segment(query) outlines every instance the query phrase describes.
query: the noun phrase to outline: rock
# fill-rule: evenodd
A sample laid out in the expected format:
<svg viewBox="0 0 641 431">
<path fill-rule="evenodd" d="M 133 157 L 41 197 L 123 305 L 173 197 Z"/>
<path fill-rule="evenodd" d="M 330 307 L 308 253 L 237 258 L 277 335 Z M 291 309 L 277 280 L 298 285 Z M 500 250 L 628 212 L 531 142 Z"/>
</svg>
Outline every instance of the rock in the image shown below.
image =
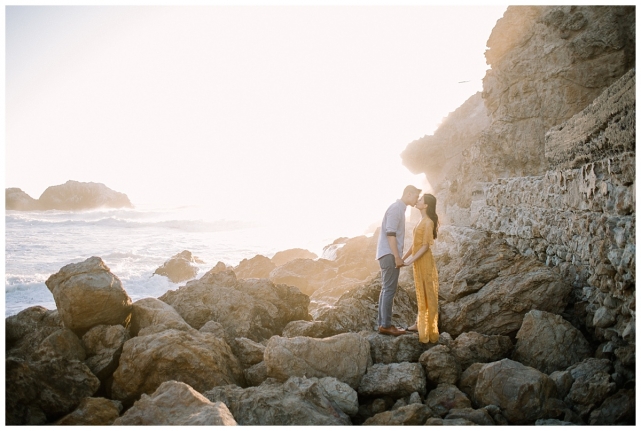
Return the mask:
<svg viewBox="0 0 641 431">
<path fill-rule="evenodd" d="M 325 377 L 318 379 L 318 382 L 325 392 L 327 398 L 336 404 L 338 408 L 349 416 L 353 416 L 357 414 L 359 409 L 358 396 L 357 392 L 348 385 L 333 377 Z"/>
<path fill-rule="evenodd" d="M 248 386 L 258 386 L 264 382 L 269 377 L 267 373 L 267 367 L 264 361 L 263 361 L 251 366 L 243 371 L 246 382 Z"/>
<path fill-rule="evenodd" d="M 376 396 L 387 395 L 393 398 L 399 398 L 411 395 L 414 392 L 424 395 L 426 392 L 426 377 L 422 366 L 417 363 L 404 362 L 399 364 L 375 364 L 367 368 L 367 372 L 361 379 L 357 390 L 360 396 Z"/>
<path fill-rule="evenodd" d="M 75 410 L 56 422 L 55 424 L 67 426 L 72 425 L 112 425 L 114 421 L 118 418 L 123 408 L 122 404 L 118 401 L 111 400 L 104 398 L 96 398 L 88 397 L 81 400 L 80 404 Z"/>
<path fill-rule="evenodd" d="M 91 329 L 84 334 L 82 338 L 82 344 L 87 354 L 87 358 L 85 363 L 98 378 L 104 383 L 114 372 L 117 368 L 124 344 L 130 337 L 126 329 L 120 325 L 100 325 Z"/>
<path fill-rule="evenodd" d="M 239 279 L 258 278 L 268 278 L 271 272 L 276 266 L 270 259 L 262 255 L 257 255 L 250 259 L 243 259 L 233 270 L 236 275 Z"/>
<path fill-rule="evenodd" d="M 444 419 L 436 417 L 434 418 L 430 418 L 426 421 L 425 425 L 432 426 L 463 426 L 476 425 L 475 423 L 468 420 L 462 418 L 452 419 Z"/>
<path fill-rule="evenodd" d="M 368 419 L 362 425 L 424 425 L 427 419 L 434 416 L 434 413 L 426 405 L 418 403 L 420 404 L 412 404 L 397 408 L 395 410 L 379 413 Z"/>
<path fill-rule="evenodd" d="M 185 250 L 173 256 L 161 266 L 154 271 L 154 274 L 165 276 L 174 283 L 178 283 L 184 281 L 189 280 L 194 278 L 198 272 L 198 268 L 193 264 L 198 263 L 203 263 L 203 261 L 193 256 L 191 252 L 187 250 Z"/>
<path fill-rule="evenodd" d="M 464 419 L 478 425 L 495 425 L 495 423 L 491 416 L 486 409 L 482 408 L 477 410 L 470 408 L 461 408 L 459 409 L 451 409 L 448 413 L 445 419 Z"/>
<path fill-rule="evenodd" d="M 435 345 L 421 343 L 418 339 L 418 334 L 414 334 L 410 333 L 396 337 L 392 337 L 374 332 L 370 332 L 365 335 L 370 344 L 370 349 L 373 362 L 385 364 L 407 362 L 418 362 L 421 354 Z"/>
<path fill-rule="evenodd" d="M 246 368 L 259 363 L 263 361 L 264 357 L 265 346 L 255 342 L 247 338 L 237 338 L 229 344 L 230 345 L 234 354 L 240 361 L 243 367 Z"/>
<path fill-rule="evenodd" d="M 285 284 L 299 288 L 305 295 L 311 295 L 317 290 L 336 277 L 337 269 L 335 263 L 324 259 L 313 260 L 308 258 L 298 258 L 300 259 L 291 260 L 275 268 L 268 274 L 271 281 L 278 284 Z"/>
<path fill-rule="evenodd" d="M 524 424 L 533 422 L 544 417 L 546 400 L 556 397 L 556 385 L 548 376 L 535 369 L 508 359 L 502 360 L 484 365 L 480 370 L 475 388 L 474 399 L 482 406 L 491 404 L 499 407 L 509 422 L 515 424 Z"/>
<path fill-rule="evenodd" d="M 616 388 L 616 384 L 612 381 L 609 373 L 611 369 L 611 363 L 606 359 L 601 359 L 589 358 L 579 363 L 572 366 L 566 370 L 572 375 L 573 383 L 568 395 L 564 399 L 567 404 L 585 420 L 588 414 L 596 407 L 600 405 L 603 401 L 615 392 Z"/>
<path fill-rule="evenodd" d="M 170 290 L 159 298 L 174 308 L 192 328 L 199 329 L 211 319 L 223 325 L 227 339 L 245 337 L 258 342 L 269 338 L 275 334 L 280 334 L 289 321 L 308 319 L 307 307 L 310 299 L 293 286 L 277 285 L 266 279 L 237 280 L 233 271 L 225 271 L 216 274 L 209 272 L 199 279 L 190 282 L 176 290 Z"/>
<path fill-rule="evenodd" d="M 204 333 L 209 333 L 219 338 L 225 338 L 226 336 L 224 328 L 219 322 L 209 321 L 203 325 L 198 331 Z"/>
<path fill-rule="evenodd" d="M 236 421 L 225 404 L 220 402 L 212 402 L 185 383 L 171 380 L 161 384 L 151 396 L 145 394 L 121 417 L 116 420 L 114 425 L 237 425 Z"/>
<path fill-rule="evenodd" d="M 360 334 L 346 333 L 323 339 L 317 339 L 306 337 L 296 337 L 291 339 L 275 336 L 268 341 L 264 354 L 264 359 L 267 367 L 268 375 L 283 381 L 292 376 L 323 377 L 335 377 L 339 380 L 348 384 L 355 389 L 371 363 L 369 344 Z"/>
<path fill-rule="evenodd" d="M 438 345 L 426 351 L 420 356 L 419 361 L 424 368 L 426 373 L 428 382 L 437 385 L 442 383 L 455 384 L 457 383 L 461 374 L 461 368 L 459 364 L 451 353 L 449 347 L 442 345 Z"/>
<path fill-rule="evenodd" d="M 471 331 L 489 335 L 508 335 L 516 333 L 520 327 L 524 316 L 529 310 L 536 309 L 560 314 L 568 303 L 571 286 L 563 281 L 560 276 L 532 257 L 515 256 L 510 265 L 503 268 L 497 276 L 485 284 L 477 291 L 454 301 L 443 304 L 440 311 L 440 329 L 454 336 Z M 486 254 L 498 253 L 497 248 L 483 250 Z M 475 265 L 475 260 L 471 259 L 465 265 Z M 478 249 L 485 249 L 480 244 Z M 477 280 L 477 284 L 482 282 Z"/>
<path fill-rule="evenodd" d="M 44 339 L 38 348 L 35 353 L 39 360 L 49 360 L 57 358 L 64 358 L 70 360 L 75 360 L 84 361 L 86 357 L 86 352 L 77 336 L 71 331 L 67 329 L 60 329 Z"/>
<path fill-rule="evenodd" d="M 304 249 L 299 248 L 295 248 L 282 251 L 276 253 L 272 256 L 271 260 L 277 267 L 285 264 L 293 260 L 298 259 L 309 259 L 313 260 L 319 258 L 316 254 Z"/>
<path fill-rule="evenodd" d="M 352 425 L 349 417 L 338 408 L 337 404 L 327 398 L 327 394 L 317 379 L 310 379 L 302 377 L 291 377 L 285 383 L 265 382 L 257 387 L 242 388 L 234 385 L 217 386 L 203 394 L 212 402 L 221 402 L 228 406 L 233 416 L 239 425 L 276 425 L 280 426 L 291 425 Z"/>
<path fill-rule="evenodd" d="M 601 406 L 591 412 L 589 419 L 589 425 L 635 425 L 635 391 L 631 389 L 622 389 L 615 394 L 605 399 Z"/>
<path fill-rule="evenodd" d="M 134 208 L 126 194 L 114 191 L 101 183 L 85 182 L 81 182 L 69 180 L 65 184 L 48 187 L 38 199 L 38 209 L 43 210 L 55 210 L 80 211 L 101 208 L 101 207 L 114 208 Z"/>
<path fill-rule="evenodd" d="M 314 310 L 309 310 L 315 320 L 324 322 L 329 331 L 335 333 L 370 331 L 377 329 L 377 314 L 378 300 L 381 287 L 380 276 L 358 287 L 343 294 L 333 306 L 324 306 Z M 392 324 L 398 327 L 405 327 L 415 321 L 417 308 L 415 291 L 413 285 L 399 285 L 394 302 Z"/>
<path fill-rule="evenodd" d="M 576 424 L 571 422 L 563 421 L 556 419 L 538 419 L 535 423 L 536 426 L 569 426 L 578 425 Z"/>
<path fill-rule="evenodd" d="M 108 325 L 121 325 L 126 326 L 129 322 L 131 314 L 132 302 L 119 280 L 99 257 L 92 257 L 82 262 L 69 264 L 61 268 L 59 272 L 49 277 L 45 283 L 48 288 L 52 293 L 59 313 L 65 327 L 80 335 L 93 327 L 101 324 Z"/>
<path fill-rule="evenodd" d="M 5 324 L 6 346 L 7 350 L 24 350 L 25 353 L 34 351 L 45 338 L 63 327 L 59 314 L 56 310 L 48 310 L 41 306 L 33 306 L 5 319 Z"/>
<path fill-rule="evenodd" d="M 38 201 L 30 196 L 19 188 L 6 188 L 5 195 L 5 210 L 24 211 L 31 211 L 38 210 L 39 206 Z"/>
<path fill-rule="evenodd" d="M 554 371 L 549 376 L 554 382 L 557 388 L 557 395 L 559 399 L 565 399 L 571 388 L 574 381 L 570 372 L 566 371 Z"/>
<path fill-rule="evenodd" d="M 302 336 L 314 338 L 326 338 L 337 334 L 332 331 L 325 322 L 317 321 L 309 321 L 299 320 L 290 322 L 286 325 L 282 332 L 282 336 L 288 338 L 293 338 L 298 336 Z"/>
<path fill-rule="evenodd" d="M 132 312 L 129 330 L 133 336 L 137 336 L 141 330 L 150 327 L 161 330 L 170 329 L 184 330 L 187 331 L 193 329 L 178 313 L 174 308 L 162 301 L 156 298 L 143 298 L 132 303 Z"/>
<path fill-rule="evenodd" d="M 501 335 L 486 335 L 475 332 L 466 332 L 458 336 L 450 345 L 451 353 L 460 364 L 461 368 L 465 369 L 474 363 L 485 363 L 494 362 L 507 357 L 512 353 L 513 345 L 509 337 Z"/>
<path fill-rule="evenodd" d="M 437 416 L 444 417 L 453 409 L 472 408 L 471 403 L 467 396 L 455 386 L 450 384 L 439 384 L 437 388 L 430 391 L 425 402 L 425 403 Z"/>
<path fill-rule="evenodd" d="M 38 424 L 55 420 L 73 411 L 83 398 L 92 396 L 99 388 L 100 382 L 81 361 L 58 358 L 44 361 L 30 362 L 14 357 L 7 357 L 6 362 L 6 425 Z"/>
<path fill-rule="evenodd" d="M 112 398 L 122 401 L 125 406 L 130 405 L 143 394 L 151 394 L 164 382 L 170 380 L 182 381 L 200 392 L 215 386 L 231 384 L 244 384 L 244 377 L 240 363 L 225 341 L 210 334 L 196 331 L 182 331 L 171 329 L 161 332 L 135 337 L 125 342 L 118 367 L 113 375 Z"/>
<path fill-rule="evenodd" d="M 474 405 L 478 404 L 475 399 L 474 396 L 475 389 L 478 377 L 479 374 L 484 365 L 483 363 L 475 363 L 470 365 L 467 369 L 465 369 L 461 375 L 458 386 L 462 392 L 464 392 Z"/>
<path fill-rule="evenodd" d="M 549 374 L 555 371 L 565 370 L 570 366 L 592 356 L 593 350 L 581 332 L 560 316 L 538 310 L 532 310 L 525 315 L 522 326 L 516 336 L 517 341 L 512 359 L 535 368 L 544 373 Z"/>
</svg>

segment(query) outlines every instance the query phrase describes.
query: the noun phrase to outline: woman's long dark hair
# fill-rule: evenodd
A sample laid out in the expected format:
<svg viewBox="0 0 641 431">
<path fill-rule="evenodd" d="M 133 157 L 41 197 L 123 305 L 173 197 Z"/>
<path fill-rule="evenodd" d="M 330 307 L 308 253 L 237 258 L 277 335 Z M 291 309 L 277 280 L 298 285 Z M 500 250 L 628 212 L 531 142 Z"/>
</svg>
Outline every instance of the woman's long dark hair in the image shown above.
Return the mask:
<svg viewBox="0 0 641 431">
<path fill-rule="evenodd" d="M 428 217 L 433 221 L 433 236 L 436 240 L 438 233 L 438 225 L 439 227 L 438 216 L 435 211 L 436 205 L 436 197 L 430 194 L 424 194 L 423 199 L 424 203 L 428 205 L 427 212 Z"/>
</svg>

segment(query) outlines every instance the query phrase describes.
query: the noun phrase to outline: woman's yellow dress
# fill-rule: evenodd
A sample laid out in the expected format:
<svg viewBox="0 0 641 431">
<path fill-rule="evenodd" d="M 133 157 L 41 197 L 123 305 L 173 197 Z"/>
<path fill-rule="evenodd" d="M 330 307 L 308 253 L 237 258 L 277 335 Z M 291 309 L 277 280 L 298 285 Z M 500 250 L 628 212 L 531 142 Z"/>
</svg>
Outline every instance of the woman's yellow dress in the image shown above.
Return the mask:
<svg viewBox="0 0 641 431">
<path fill-rule="evenodd" d="M 428 216 L 420 221 L 414 230 L 412 250 L 413 254 L 417 253 L 422 246 L 426 244 L 430 247 L 423 255 L 413 262 L 413 270 L 418 307 L 417 325 L 420 342 L 425 343 L 429 342 L 434 343 L 438 342 L 439 337 L 438 324 L 438 273 L 431 249 L 434 242 L 433 231 L 433 222 Z"/>
</svg>

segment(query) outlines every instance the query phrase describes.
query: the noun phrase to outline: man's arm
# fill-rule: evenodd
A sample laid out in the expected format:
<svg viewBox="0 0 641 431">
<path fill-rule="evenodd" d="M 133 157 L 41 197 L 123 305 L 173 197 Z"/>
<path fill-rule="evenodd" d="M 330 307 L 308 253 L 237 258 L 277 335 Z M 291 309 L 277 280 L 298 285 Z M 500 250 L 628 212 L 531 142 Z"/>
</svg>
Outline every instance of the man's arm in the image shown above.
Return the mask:
<svg viewBox="0 0 641 431">
<path fill-rule="evenodd" d="M 395 259 L 395 263 L 397 268 L 404 266 L 404 263 L 399 254 L 397 245 L 396 236 L 394 235 L 387 235 L 387 239 Z"/>
</svg>

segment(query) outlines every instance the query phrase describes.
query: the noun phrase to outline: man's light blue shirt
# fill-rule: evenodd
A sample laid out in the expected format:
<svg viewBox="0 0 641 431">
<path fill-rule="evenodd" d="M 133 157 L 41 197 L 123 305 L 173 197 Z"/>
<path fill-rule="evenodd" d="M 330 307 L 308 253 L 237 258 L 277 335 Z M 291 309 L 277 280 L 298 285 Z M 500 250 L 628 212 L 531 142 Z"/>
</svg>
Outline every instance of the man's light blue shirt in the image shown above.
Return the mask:
<svg viewBox="0 0 641 431">
<path fill-rule="evenodd" d="M 387 238 L 388 234 L 394 234 L 396 237 L 398 253 L 402 258 L 403 252 L 405 229 L 405 214 L 407 205 L 400 199 L 388 207 L 383 219 L 377 246 L 376 260 L 388 254 L 393 254 Z"/>
</svg>

